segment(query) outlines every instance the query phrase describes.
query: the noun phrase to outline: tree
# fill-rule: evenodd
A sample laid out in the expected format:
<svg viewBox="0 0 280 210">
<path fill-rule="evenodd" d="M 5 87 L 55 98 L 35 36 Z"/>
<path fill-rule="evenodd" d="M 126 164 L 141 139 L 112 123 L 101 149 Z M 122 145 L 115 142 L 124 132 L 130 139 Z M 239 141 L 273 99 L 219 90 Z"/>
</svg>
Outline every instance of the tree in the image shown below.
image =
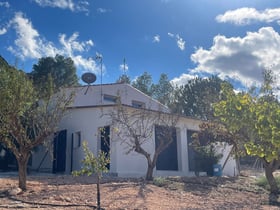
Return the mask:
<svg viewBox="0 0 280 210">
<path fill-rule="evenodd" d="M 127 153 L 136 152 L 145 157 L 147 161 L 147 165 L 146 180 L 153 180 L 153 170 L 155 167 L 159 156 L 172 142 L 174 138 L 174 133 L 175 127 L 178 121 L 178 116 L 168 114 L 157 111 L 154 111 L 146 109 L 128 107 L 118 104 L 116 108 L 111 112 L 108 115 L 112 122 L 113 129 L 119 138 L 123 145 L 126 145 Z M 149 146 L 147 149 L 147 144 L 153 144 L 153 137 L 156 130 L 156 127 L 164 129 L 157 129 L 156 139 L 155 146 L 155 150 L 151 151 Z"/>
<path fill-rule="evenodd" d="M 202 79 L 204 78 L 196 78 L 188 81 L 188 83 L 183 86 L 175 88 L 173 98 L 173 102 L 169 105 L 171 109 L 175 112 L 186 115 L 187 116 L 196 117 L 204 120 L 208 120 L 213 119 L 213 104 L 217 102 L 221 99 L 221 84 L 225 83 L 232 88 L 230 84 L 220 79 L 216 76 L 211 76 L 213 77 Z"/>
<path fill-rule="evenodd" d="M 236 93 L 231 89 L 225 86 L 222 87 L 222 91 L 225 97 L 223 100 L 215 104 L 214 109 L 218 124 L 215 127 L 208 124 L 200 131 L 203 133 L 198 135 L 211 137 L 212 141 L 227 142 L 235 147 L 240 154 L 247 154 L 251 156 L 255 156 L 261 159 L 265 170 L 265 175 L 270 186 L 271 193 L 276 195 L 279 191 L 274 177 L 273 172 L 279 168 L 280 164 L 280 104 L 273 92 L 273 88 L 271 72 L 264 72 L 264 82 L 260 91 L 253 94 L 249 92 Z"/>
<path fill-rule="evenodd" d="M 137 79 L 136 80 L 132 82 L 132 86 L 135 87 L 135 88 L 149 96 L 152 96 L 151 88 L 152 84 L 152 79 L 151 75 L 146 72 L 144 72 L 141 76 L 137 77 Z"/>
<path fill-rule="evenodd" d="M 130 84 L 131 83 L 130 78 L 128 75 L 124 74 L 122 74 L 116 82 L 119 83 L 123 83 Z"/>
<path fill-rule="evenodd" d="M 0 143 L 1 143 L 14 154 L 18 164 L 19 186 L 22 190 L 26 190 L 27 163 L 34 148 L 46 142 L 50 142 L 60 120 L 64 114 L 67 106 L 71 103 L 71 96 L 60 93 L 52 96 L 51 84 L 47 86 L 45 92 L 50 94 L 45 94 L 44 98 L 40 98 L 39 93 L 33 85 L 32 82 L 25 73 L 9 66 L 7 67 L 1 65 L 0 72 Z"/>
<path fill-rule="evenodd" d="M 151 85 L 151 89 L 152 97 L 157 100 L 161 103 L 165 105 L 169 105 L 168 104 L 170 100 L 170 97 L 173 92 L 173 87 L 168 79 L 168 77 L 166 74 L 162 73 L 158 82 L 158 84 L 153 84 Z"/>
<path fill-rule="evenodd" d="M 79 171 L 74 171 L 73 174 L 74 176 L 87 175 L 89 176 L 95 173 L 96 173 L 97 177 L 97 184 L 96 182 L 97 188 L 97 209 L 99 210 L 101 209 L 100 194 L 100 181 L 102 177 L 102 173 L 104 172 L 108 172 L 107 165 L 109 162 L 110 164 L 110 159 L 107 155 L 107 154 L 102 151 L 99 151 L 98 155 L 96 156 L 90 151 L 88 147 L 88 144 L 85 140 L 83 143 L 83 150 L 85 154 L 85 158 L 82 161 L 83 165 L 81 170 Z"/>
<path fill-rule="evenodd" d="M 60 55 L 56 55 L 55 57 L 44 57 L 39 59 L 38 64 L 33 65 L 33 69 L 30 75 L 34 81 L 34 85 L 38 88 L 43 92 L 48 82 L 47 82 L 49 77 L 53 78 L 54 91 L 58 90 L 62 87 L 66 87 L 73 86 L 78 84 L 78 78 L 76 74 L 76 68 L 73 61 L 70 57 L 66 58 L 64 56 Z"/>
</svg>

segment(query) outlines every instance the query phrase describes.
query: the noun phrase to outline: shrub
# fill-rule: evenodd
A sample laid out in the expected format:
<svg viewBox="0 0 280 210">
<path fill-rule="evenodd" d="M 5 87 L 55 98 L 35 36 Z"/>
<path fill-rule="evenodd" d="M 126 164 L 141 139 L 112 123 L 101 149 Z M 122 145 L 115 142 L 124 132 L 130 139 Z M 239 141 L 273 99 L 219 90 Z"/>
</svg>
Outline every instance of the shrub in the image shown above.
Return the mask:
<svg viewBox="0 0 280 210">
<path fill-rule="evenodd" d="M 166 178 L 162 177 L 155 177 L 153 180 L 153 184 L 159 187 L 163 187 L 168 185 L 168 180 Z"/>
<path fill-rule="evenodd" d="M 256 185 L 261 187 L 267 190 L 270 190 L 270 187 L 267 180 L 265 176 L 260 176 L 262 177 L 257 178 L 256 183 Z M 278 187 L 280 187 L 280 176 L 275 176 L 275 179 Z"/>
</svg>

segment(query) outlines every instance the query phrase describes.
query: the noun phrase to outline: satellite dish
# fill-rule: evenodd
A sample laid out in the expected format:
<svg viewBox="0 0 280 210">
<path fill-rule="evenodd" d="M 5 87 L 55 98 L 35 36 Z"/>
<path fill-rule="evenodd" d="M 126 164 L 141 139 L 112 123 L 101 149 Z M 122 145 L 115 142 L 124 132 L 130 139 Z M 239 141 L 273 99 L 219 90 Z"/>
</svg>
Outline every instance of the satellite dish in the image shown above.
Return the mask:
<svg viewBox="0 0 280 210">
<path fill-rule="evenodd" d="M 94 73 L 90 72 L 87 72 L 83 74 L 81 78 L 82 78 L 83 81 L 89 85 L 90 84 L 95 82 L 96 80 L 96 75 Z"/>
</svg>

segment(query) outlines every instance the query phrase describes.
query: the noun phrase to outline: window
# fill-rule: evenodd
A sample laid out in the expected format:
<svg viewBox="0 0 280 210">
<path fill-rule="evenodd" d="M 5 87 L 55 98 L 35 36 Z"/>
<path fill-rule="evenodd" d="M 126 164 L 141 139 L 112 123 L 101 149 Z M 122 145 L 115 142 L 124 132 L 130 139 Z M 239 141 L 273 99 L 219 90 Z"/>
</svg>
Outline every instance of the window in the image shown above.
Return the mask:
<svg viewBox="0 0 280 210">
<path fill-rule="evenodd" d="M 195 171 L 196 160 L 198 156 L 197 152 L 195 150 L 191 145 L 191 144 L 193 141 L 192 136 L 195 132 L 196 131 L 188 130 L 187 129 L 187 134 L 188 150 L 188 157 L 189 167 L 189 171 Z"/>
<path fill-rule="evenodd" d="M 136 108 L 145 108 L 145 103 L 143 102 L 133 100 L 132 102 L 132 106 Z"/>
<path fill-rule="evenodd" d="M 104 152 L 106 155 L 106 157 L 110 157 L 110 126 L 107 126 L 99 128 L 100 134 L 100 138 L 101 136 L 100 141 L 101 139 L 100 144 L 100 150 Z M 110 163 L 108 163 L 107 166 L 106 166 L 109 171 L 110 169 Z"/>
<path fill-rule="evenodd" d="M 156 165 L 156 169 L 159 170 L 178 171 L 178 163 L 177 142 L 176 129 L 175 127 L 171 127 L 155 125 L 155 140 L 156 148 L 158 148 L 161 144 L 165 144 L 167 142 L 171 140 L 172 141 L 168 147 L 159 154 Z M 168 139 L 171 138 L 173 139 Z"/>
<path fill-rule="evenodd" d="M 104 101 L 116 103 L 117 99 L 117 96 L 110 95 L 104 94 L 103 98 L 104 100 Z"/>
<path fill-rule="evenodd" d="M 79 148 L 81 145 L 81 132 L 79 131 L 80 132 L 76 132 L 74 133 L 74 137 L 73 148 Z"/>
</svg>

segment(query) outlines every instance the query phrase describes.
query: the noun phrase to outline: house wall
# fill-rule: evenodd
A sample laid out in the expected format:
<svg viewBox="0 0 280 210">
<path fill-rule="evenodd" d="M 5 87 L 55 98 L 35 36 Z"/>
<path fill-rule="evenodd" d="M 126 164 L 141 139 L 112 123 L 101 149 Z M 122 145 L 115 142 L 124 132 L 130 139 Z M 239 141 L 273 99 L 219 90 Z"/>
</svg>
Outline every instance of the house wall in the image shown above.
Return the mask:
<svg viewBox="0 0 280 210">
<path fill-rule="evenodd" d="M 41 145 L 36 148 L 32 155 L 32 164 L 30 168 L 30 169 L 34 171 L 47 172 L 52 172 L 52 157 L 50 153 L 49 149 L 48 149 L 44 146 Z"/>
<path fill-rule="evenodd" d="M 100 108 L 94 107 L 96 108 L 81 108 L 71 109 L 69 113 L 66 115 L 61 123 L 60 130 L 67 129 L 66 163 L 66 169 L 65 173 L 69 174 L 73 170 L 79 170 L 81 167 L 81 161 L 84 156 L 82 146 L 78 147 L 74 141 L 75 146 L 71 152 L 72 135 L 79 131 L 81 135 L 81 141 L 88 141 L 88 145 L 91 151 L 97 154 L 100 147 L 100 141 L 99 128 L 110 125 L 110 119 L 104 115 L 112 109 L 112 107 Z M 147 169 L 147 162 L 144 156 L 134 152 L 127 153 L 126 145 L 120 141 L 116 135 L 111 130 L 110 141 L 111 151 L 110 156 L 111 160 L 110 165 L 110 172 L 118 174 L 121 177 L 144 177 Z M 198 130 L 200 121 L 185 118 L 181 118 L 176 126 L 178 165 L 178 171 L 167 171 L 154 169 L 154 176 L 194 176 L 194 172 L 189 171 L 188 160 L 188 147 L 187 130 Z M 231 157 L 223 171 L 223 175 L 232 176 L 237 175 L 238 173 L 235 160 Z M 142 146 L 152 154 L 155 149 L 155 140 L 153 135 L 152 141 L 146 143 Z M 220 162 L 221 166 L 223 164 L 227 156 L 230 151 L 229 147 L 222 146 L 219 150 L 224 153 L 224 155 Z M 51 171 L 52 164 L 44 163 L 45 171 L 48 165 Z M 40 158 L 34 156 L 34 159 L 38 160 L 41 159 L 44 153 L 40 153 Z M 34 166 L 39 164 L 37 160 L 37 164 L 34 161 Z M 71 155 L 73 155 L 72 161 L 71 159 Z M 72 162 L 72 168 L 71 165 L 71 160 Z"/>
<path fill-rule="evenodd" d="M 227 146 L 226 144 L 222 144 L 217 148 L 217 152 L 218 152 L 224 155 L 223 156 L 219 162 L 219 165 L 220 163 L 222 167 L 226 161 L 226 164 L 222 172 L 223 175 L 226 176 L 237 176 L 239 173 L 240 172 L 238 167 L 237 166 L 236 161 L 233 156 L 231 156 L 227 159 L 228 156 L 231 152 L 232 146 Z"/>
<path fill-rule="evenodd" d="M 66 168 L 65 173 L 70 173 L 72 171 L 81 169 L 81 162 L 84 156 L 83 150 L 82 146 L 78 144 L 77 133 L 80 133 L 81 141 L 88 141 L 88 145 L 90 150 L 97 154 L 100 148 L 100 128 L 110 125 L 110 120 L 106 114 L 112 110 L 114 106 L 106 106 L 114 102 L 106 102 L 101 100 L 101 86 L 86 86 L 75 89 L 76 93 L 75 99 L 72 107 L 60 123 L 60 130 L 67 129 L 66 160 Z M 147 161 L 144 156 L 134 152 L 127 153 L 127 149 L 125 144 L 121 142 L 111 129 L 110 136 L 110 160 L 110 172 L 115 173 L 122 177 L 138 177 L 145 176 L 147 168 Z M 166 176 L 170 175 L 183 176 L 194 176 L 194 172 L 189 172 L 188 157 L 188 147 L 187 130 L 199 130 L 199 125 L 202 121 L 184 117 L 180 117 L 176 126 L 177 146 L 178 171 L 166 171 L 154 169 L 154 176 Z M 131 105 L 132 99 L 145 102 L 148 109 L 150 105 L 153 109 L 160 109 L 165 107 L 139 91 L 125 84 L 115 84 L 114 86 L 110 85 L 106 85 L 102 86 L 102 90 L 103 94 L 116 95 L 121 95 L 122 103 Z M 232 176 L 237 174 L 235 161 L 231 157 L 224 170 L 224 174 Z M 155 135 L 153 135 L 152 140 L 142 145 L 152 156 L 155 149 Z M 38 160 L 43 157 L 41 153 L 34 156 L 34 166 L 38 165 Z M 224 149 L 224 159 L 229 151 L 229 149 Z M 49 164 L 45 163 L 45 167 L 49 166 L 51 171 L 52 165 L 50 160 Z M 104 102 L 104 106 L 97 106 L 102 104 Z M 72 147 L 72 140 L 74 141 Z M 222 158 L 221 163 L 224 162 Z"/>
<path fill-rule="evenodd" d="M 120 96 L 121 100 L 121 104 L 132 106 L 134 101 L 143 102 L 145 105 L 145 107 L 154 110 L 159 110 L 169 112 L 168 108 L 157 101 L 146 95 L 128 84 L 122 83 L 117 84 L 95 85 L 87 86 L 71 88 L 68 89 L 69 92 L 75 92 L 75 96 L 73 104 L 70 106 L 75 107 L 97 106 L 101 106 L 113 104 L 115 103 L 112 101 L 104 100 L 104 95 L 115 96 Z"/>
</svg>

